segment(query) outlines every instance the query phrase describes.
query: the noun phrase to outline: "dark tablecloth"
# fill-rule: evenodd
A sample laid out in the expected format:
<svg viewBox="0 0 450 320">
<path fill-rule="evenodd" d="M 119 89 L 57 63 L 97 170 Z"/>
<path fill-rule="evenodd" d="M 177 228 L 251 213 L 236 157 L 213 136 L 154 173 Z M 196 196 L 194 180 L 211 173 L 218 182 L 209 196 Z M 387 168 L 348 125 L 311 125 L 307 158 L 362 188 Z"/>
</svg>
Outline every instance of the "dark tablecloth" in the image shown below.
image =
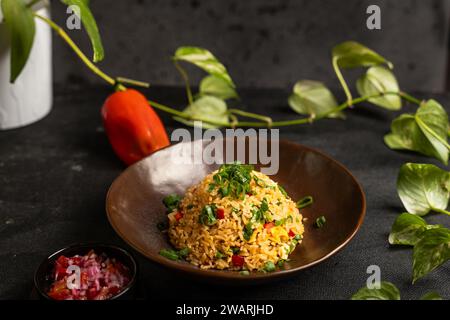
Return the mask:
<svg viewBox="0 0 450 320">
<path fill-rule="evenodd" d="M 56 88 L 53 112 L 42 121 L 22 129 L 0 132 L 0 299 L 29 298 L 35 269 L 44 257 L 55 250 L 73 243 L 91 241 L 114 243 L 129 248 L 115 233 L 106 219 L 104 201 L 109 186 L 124 168 L 114 155 L 103 132 L 99 112 L 104 99 L 109 92 L 105 87 L 85 87 Z M 366 270 L 369 265 L 378 265 L 381 269 L 382 279 L 397 284 L 405 299 L 413 299 L 433 290 L 450 299 L 449 265 L 440 268 L 415 284 L 411 284 L 412 262 L 412 249 L 390 248 L 386 238 L 397 215 L 404 210 L 397 196 L 395 183 L 399 167 L 405 162 L 438 163 L 434 160 L 414 154 L 390 151 L 383 143 L 383 135 L 388 132 L 391 120 L 398 114 L 369 105 L 361 105 L 347 113 L 347 120 L 325 120 L 312 124 L 281 129 L 281 137 L 322 150 L 348 167 L 361 183 L 367 196 L 368 203 L 366 219 L 358 234 L 345 249 L 328 260 L 285 281 L 256 287 L 230 288 L 193 283 L 173 275 L 171 271 L 158 266 L 136 253 L 140 266 L 140 288 L 142 297 L 171 299 L 178 298 L 333 299 L 348 299 L 356 290 L 365 285 L 368 276 Z M 286 119 L 296 117 L 286 104 L 287 90 L 255 90 L 242 91 L 243 101 L 254 111 L 270 114 L 276 119 Z M 183 103 L 184 91 L 179 88 L 151 88 L 148 93 L 153 99 L 180 107 Z M 435 215 L 428 218 L 429 222 L 449 225 L 449 217 Z M 450 106 L 450 96 L 433 96 L 445 105 Z M 170 130 L 179 125 L 164 115 L 164 120 Z M 404 110 L 413 112 L 415 106 L 406 106 Z"/>
</svg>

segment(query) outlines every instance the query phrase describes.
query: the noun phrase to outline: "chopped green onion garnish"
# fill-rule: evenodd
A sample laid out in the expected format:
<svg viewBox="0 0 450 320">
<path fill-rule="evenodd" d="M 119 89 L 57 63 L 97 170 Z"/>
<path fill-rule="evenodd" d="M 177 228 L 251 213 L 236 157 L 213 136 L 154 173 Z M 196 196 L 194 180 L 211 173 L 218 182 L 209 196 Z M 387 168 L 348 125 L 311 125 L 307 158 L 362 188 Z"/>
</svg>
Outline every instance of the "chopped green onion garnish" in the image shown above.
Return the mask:
<svg viewBox="0 0 450 320">
<path fill-rule="evenodd" d="M 280 259 L 277 264 L 278 266 L 278 267 L 282 268 L 284 265 L 286 261 L 287 260 L 281 259 Z"/>
<path fill-rule="evenodd" d="M 295 240 L 294 239 L 290 245 L 290 248 L 289 253 L 292 253 L 295 249 L 298 242 Z"/>
<path fill-rule="evenodd" d="M 178 251 L 178 255 L 180 258 L 184 258 L 190 253 L 190 249 L 188 248 L 183 248 L 185 249 L 180 249 L 182 250 Z"/>
<path fill-rule="evenodd" d="M 285 189 L 280 185 L 278 185 L 278 188 L 283 195 L 287 198 L 289 198 L 289 197 Z"/>
<path fill-rule="evenodd" d="M 212 191 L 216 187 L 218 187 L 218 193 L 223 197 L 229 196 L 238 199 L 243 199 L 246 194 L 250 192 L 250 183 L 253 178 L 251 174 L 254 166 L 241 164 L 238 162 L 230 164 L 225 164 L 220 167 L 218 172 L 213 176 L 214 183 L 210 185 L 209 190 Z"/>
<path fill-rule="evenodd" d="M 297 207 L 298 209 L 302 209 L 307 207 L 313 204 L 314 201 L 312 196 L 307 196 L 301 199 L 297 202 Z"/>
<path fill-rule="evenodd" d="M 229 195 L 230 191 L 229 187 L 228 186 L 224 186 L 220 188 L 220 192 L 223 198 L 224 197 L 225 197 Z"/>
<path fill-rule="evenodd" d="M 219 251 L 217 251 L 215 257 L 217 259 L 221 259 L 225 257 L 225 255 Z"/>
<path fill-rule="evenodd" d="M 168 210 L 168 212 L 171 212 L 179 207 L 179 204 L 181 200 L 181 198 L 179 195 L 175 194 L 173 194 L 166 196 L 163 200 L 163 204 L 165 205 Z"/>
<path fill-rule="evenodd" d="M 324 216 L 320 216 L 320 217 L 316 219 L 315 223 L 315 227 L 320 229 L 321 228 L 325 225 L 326 222 L 326 218 Z"/>
<path fill-rule="evenodd" d="M 202 210 L 199 217 L 199 222 L 204 225 L 210 226 L 214 225 L 217 221 L 216 214 L 216 207 L 213 203 L 212 205 L 206 205 Z"/>
<path fill-rule="evenodd" d="M 208 192 L 212 192 L 214 190 L 216 186 L 214 183 L 211 183 L 208 188 Z"/>
<path fill-rule="evenodd" d="M 160 255 L 169 259 L 175 261 L 185 258 L 190 252 L 190 250 L 189 248 L 185 248 L 178 251 L 171 249 L 162 249 L 159 253 Z"/>
<path fill-rule="evenodd" d="M 238 247 L 231 247 L 230 250 L 231 250 L 233 254 L 238 254 L 240 252 L 240 248 Z"/>
<path fill-rule="evenodd" d="M 270 261 L 266 262 L 266 263 L 264 267 L 264 271 L 268 272 L 272 272 L 276 270 L 275 264 L 271 261 Z"/>
<path fill-rule="evenodd" d="M 253 226 L 252 222 L 248 222 L 244 228 L 243 236 L 246 241 L 249 241 L 251 237 L 253 234 Z"/>
<path fill-rule="evenodd" d="M 263 182 L 265 181 L 263 181 L 256 176 L 254 174 L 253 178 L 255 182 L 257 185 L 258 186 L 264 188 L 268 186 Z"/>
<path fill-rule="evenodd" d="M 269 209 L 268 203 L 266 198 L 264 198 L 261 203 L 260 208 L 254 207 L 252 211 L 253 213 L 251 220 L 252 223 L 261 222 L 268 222 L 272 221 L 272 218 L 270 214 Z"/>
<path fill-rule="evenodd" d="M 175 261 L 179 260 L 179 256 L 177 251 L 170 249 L 163 249 L 158 253 L 162 256 L 171 260 Z"/>
</svg>

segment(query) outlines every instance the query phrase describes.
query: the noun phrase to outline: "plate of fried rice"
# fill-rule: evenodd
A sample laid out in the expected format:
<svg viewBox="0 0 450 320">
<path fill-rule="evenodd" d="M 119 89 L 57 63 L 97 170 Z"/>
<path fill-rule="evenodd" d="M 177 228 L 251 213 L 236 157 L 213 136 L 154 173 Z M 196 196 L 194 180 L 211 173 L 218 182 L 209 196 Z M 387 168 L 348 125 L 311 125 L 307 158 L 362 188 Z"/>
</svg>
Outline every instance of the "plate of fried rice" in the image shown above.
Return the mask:
<svg viewBox="0 0 450 320">
<path fill-rule="evenodd" d="M 224 154 L 222 163 L 212 164 L 192 160 L 192 150 L 202 150 L 208 146 L 209 141 L 183 142 L 161 150 L 129 168 L 114 181 L 108 193 L 106 207 L 109 221 L 118 234 L 140 253 L 157 263 L 187 275 L 216 282 L 227 283 L 230 278 L 239 279 L 238 283 L 253 282 L 257 283 L 289 276 L 329 258 L 345 246 L 354 236 L 362 223 L 365 212 L 365 196 L 359 184 L 349 171 L 336 161 L 316 150 L 294 143 L 281 140 L 279 144 L 279 171 L 271 176 L 262 173 L 264 166 L 259 163 L 249 164 L 238 159 L 227 161 L 231 158 Z"/>
</svg>

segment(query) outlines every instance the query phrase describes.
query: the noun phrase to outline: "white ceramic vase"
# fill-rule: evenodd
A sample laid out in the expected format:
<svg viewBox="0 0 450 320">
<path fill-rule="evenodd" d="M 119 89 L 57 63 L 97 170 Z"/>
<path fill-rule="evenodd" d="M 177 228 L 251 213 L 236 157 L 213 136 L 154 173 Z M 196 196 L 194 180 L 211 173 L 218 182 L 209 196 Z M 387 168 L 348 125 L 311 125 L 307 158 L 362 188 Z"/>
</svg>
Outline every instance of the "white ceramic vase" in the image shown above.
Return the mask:
<svg viewBox="0 0 450 320">
<path fill-rule="evenodd" d="M 43 22 L 36 19 L 36 32 L 34 42 L 29 59 L 22 72 L 14 84 L 10 84 L 10 56 L 9 39 L 3 23 L 0 23 L 0 130 L 18 128 L 35 122 L 43 118 L 50 112 L 52 104 L 52 54 L 51 29 Z M 37 13 L 49 17 L 50 13 L 49 8 L 41 8 Z M 0 21 L 4 20 L 0 9 Z"/>
</svg>

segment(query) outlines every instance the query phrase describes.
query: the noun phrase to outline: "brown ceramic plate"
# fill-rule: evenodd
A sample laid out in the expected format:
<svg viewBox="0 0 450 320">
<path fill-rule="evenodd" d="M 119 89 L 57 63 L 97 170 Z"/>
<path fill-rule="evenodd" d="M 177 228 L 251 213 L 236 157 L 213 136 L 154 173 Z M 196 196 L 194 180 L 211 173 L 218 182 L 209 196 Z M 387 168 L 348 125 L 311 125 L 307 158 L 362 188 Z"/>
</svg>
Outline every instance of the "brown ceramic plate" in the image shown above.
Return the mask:
<svg viewBox="0 0 450 320">
<path fill-rule="evenodd" d="M 167 219 L 162 200 L 166 195 L 174 193 L 182 195 L 188 187 L 199 182 L 209 173 L 217 169 L 219 165 L 194 164 L 181 161 L 175 163 L 174 159 L 181 159 L 187 156 L 184 152 L 194 144 L 204 146 L 205 142 L 200 141 L 193 143 L 180 143 L 157 152 L 129 168 L 114 181 L 107 195 L 106 208 L 109 221 L 118 234 L 135 249 L 153 261 L 164 266 L 192 277 L 205 279 L 217 283 L 259 283 L 292 275 L 301 270 L 312 266 L 332 256 L 346 245 L 354 236 L 362 223 L 365 213 L 365 198 L 362 188 L 352 175 L 343 165 L 314 149 L 287 141 L 281 140 L 279 146 L 279 173 L 270 177 L 281 184 L 294 200 L 310 194 L 314 197 L 314 204 L 301 212 L 306 219 L 304 240 L 290 256 L 290 261 L 284 265 L 284 269 L 269 273 L 255 272 L 246 277 L 236 272 L 212 270 L 202 270 L 185 262 L 177 262 L 169 260 L 159 255 L 161 249 L 170 247 L 167 237 L 157 229 L 157 224 Z M 314 221 L 321 215 L 326 216 L 327 222 L 322 229 L 313 228 Z"/>
</svg>

